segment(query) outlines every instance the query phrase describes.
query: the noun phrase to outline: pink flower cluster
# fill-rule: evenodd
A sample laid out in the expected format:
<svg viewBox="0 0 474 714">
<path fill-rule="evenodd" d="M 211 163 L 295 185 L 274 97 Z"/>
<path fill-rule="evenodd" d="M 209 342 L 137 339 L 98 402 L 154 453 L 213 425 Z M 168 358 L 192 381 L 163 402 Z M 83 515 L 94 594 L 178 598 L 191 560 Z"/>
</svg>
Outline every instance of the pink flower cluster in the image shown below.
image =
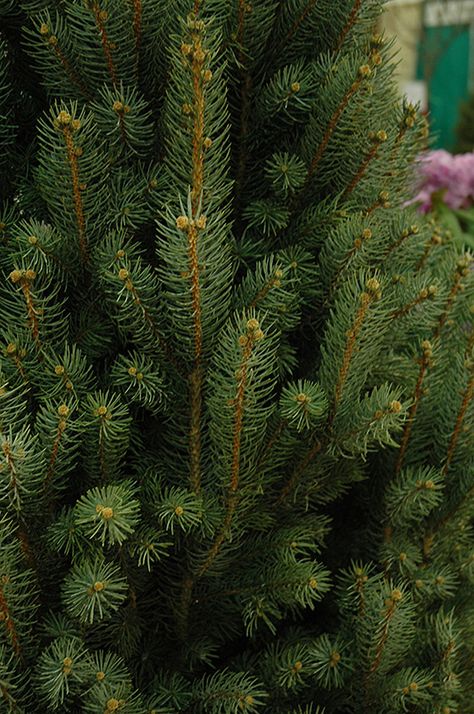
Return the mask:
<svg viewBox="0 0 474 714">
<path fill-rule="evenodd" d="M 440 195 L 445 204 L 453 209 L 468 208 L 474 204 L 474 152 L 465 154 L 453 155 L 444 150 L 427 151 L 419 158 L 416 187 L 418 192 L 415 199 L 409 203 L 419 204 L 420 211 L 426 213 L 433 208 L 433 193 Z"/>
</svg>

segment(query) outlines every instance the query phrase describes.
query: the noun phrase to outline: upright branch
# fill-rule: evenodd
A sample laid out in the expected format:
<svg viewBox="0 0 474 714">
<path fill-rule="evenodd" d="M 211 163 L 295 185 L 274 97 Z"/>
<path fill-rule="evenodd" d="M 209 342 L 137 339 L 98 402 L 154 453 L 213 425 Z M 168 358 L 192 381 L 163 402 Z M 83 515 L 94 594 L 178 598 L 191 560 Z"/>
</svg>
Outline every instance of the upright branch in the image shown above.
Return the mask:
<svg viewBox="0 0 474 714">
<path fill-rule="evenodd" d="M 84 262 L 88 261 L 88 250 L 86 234 L 86 227 L 83 202 L 82 197 L 82 185 L 80 180 L 79 165 L 78 160 L 82 153 L 82 148 L 74 144 L 73 134 L 80 128 L 81 124 L 80 119 L 73 119 L 69 113 L 65 111 L 60 111 L 53 124 L 62 132 L 66 147 L 67 157 L 70 168 L 72 183 L 73 200 L 78 234 L 80 252 Z"/>
<path fill-rule="evenodd" d="M 322 440 L 316 440 L 303 459 L 301 460 L 293 471 L 290 478 L 284 486 L 277 501 L 277 505 L 280 505 L 285 502 L 290 494 L 295 488 L 301 476 L 312 461 L 321 451 L 324 445 Z"/>
<path fill-rule="evenodd" d="M 428 370 L 432 363 L 432 346 L 430 341 L 426 340 L 422 342 L 422 356 L 419 362 L 420 366 L 419 372 L 414 392 L 413 399 L 404 428 L 398 457 L 395 470 L 397 475 L 401 470 L 408 446 L 410 440 L 414 422 L 418 408 L 424 392 L 423 384 Z"/>
<path fill-rule="evenodd" d="M 180 600 L 179 625 L 180 634 L 183 639 L 186 633 L 193 588 L 197 580 L 201 579 L 209 569 L 220 552 L 223 544 L 229 536 L 233 519 L 239 500 L 240 471 L 241 463 L 240 456 L 245 408 L 245 401 L 249 370 L 249 363 L 256 343 L 264 338 L 264 334 L 257 319 L 252 318 L 247 321 L 247 333 L 240 336 L 239 343 L 241 350 L 241 355 L 236 396 L 232 401 L 234 412 L 233 422 L 232 453 L 230 475 L 230 481 L 226 497 L 224 520 L 204 560 L 195 573 L 184 580 Z"/>
<path fill-rule="evenodd" d="M 351 328 L 348 332 L 346 344 L 340 369 L 335 388 L 333 407 L 329 417 L 328 425 L 331 427 L 334 421 L 339 403 L 341 399 L 349 371 L 352 358 L 357 345 L 357 341 L 361 330 L 369 310 L 374 301 L 381 298 L 380 284 L 377 279 L 372 278 L 367 281 L 366 290 L 360 295 L 360 305 Z"/>
<path fill-rule="evenodd" d="M 250 96 L 252 85 L 251 75 L 245 65 L 245 53 L 244 49 L 245 31 L 245 16 L 247 12 L 251 11 L 251 7 L 246 0 L 239 0 L 238 21 L 238 25 L 236 35 L 236 39 L 239 45 L 238 58 L 240 69 L 240 102 L 239 149 L 239 153 L 236 171 L 236 188 L 235 193 L 236 205 L 239 210 L 246 173 L 248 156 L 247 147 L 251 106 Z"/>
<path fill-rule="evenodd" d="M 363 160 L 357 172 L 346 189 L 343 198 L 346 199 L 352 193 L 364 176 L 373 160 L 377 158 L 381 146 L 388 138 L 387 133 L 383 130 L 381 130 L 371 135 L 372 146 Z"/>
<path fill-rule="evenodd" d="M 192 298 L 192 306 L 194 326 L 194 361 L 193 368 L 189 376 L 190 402 L 191 409 L 189 438 L 190 456 L 190 479 L 193 490 L 198 494 L 201 487 L 201 425 L 203 368 L 202 363 L 203 338 L 201 284 L 199 257 L 199 242 L 200 232 L 206 228 L 206 216 L 201 213 L 204 183 L 205 150 L 208 140 L 205 136 L 205 88 L 212 78 L 212 71 L 206 67 L 209 53 L 203 46 L 204 21 L 195 19 L 190 22 L 192 44 L 182 44 L 181 50 L 192 79 L 193 100 L 189 110 L 193 117 L 192 136 L 191 203 L 191 215 L 178 217 L 176 226 L 187 234 L 189 267 L 188 274 Z M 195 8 L 195 15 L 199 9 L 199 2 Z"/>
<path fill-rule="evenodd" d="M 0 577 L 0 622 L 3 623 L 8 640 L 15 655 L 20 657 L 21 651 L 20 644 L 16 627 L 5 592 L 5 586 L 7 586 L 10 581 L 10 577 L 5 574 Z"/>
<path fill-rule="evenodd" d="M 457 444 L 461 433 L 469 406 L 474 396 L 474 364 L 470 360 L 470 378 L 463 394 L 463 398 L 461 404 L 450 440 L 448 450 L 446 462 L 444 466 L 443 473 L 447 473 L 456 451 Z"/>
<path fill-rule="evenodd" d="M 136 67 L 136 71 L 138 74 L 138 69 L 140 52 L 142 29 L 142 0 L 132 0 L 133 6 L 133 30 L 135 39 Z"/>
<path fill-rule="evenodd" d="M 370 686 L 372 678 L 379 668 L 385 651 L 388 640 L 393 619 L 403 599 L 403 594 L 400 589 L 396 588 L 391 591 L 390 597 L 385 600 L 385 607 L 382 612 L 383 616 L 383 623 L 378 633 L 374 657 L 365 676 L 364 684 L 366 702 L 366 707 L 370 706 Z"/>
<path fill-rule="evenodd" d="M 39 318 L 38 320 L 39 311 L 34 303 L 31 289 L 31 285 L 36 277 L 36 271 L 29 269 L 27 270 L 13 270 L 9 276 L 12 283 L 20 286 L 23 293 L 28 318 L 27 320 L 35 346 L 40 350 L 41 344 L 39 332 Z"/>
<path fill-rule="evenodd" d="M 112 45 L 109 39 L 105 24 L 108 19 L 108 12 L 100 8 L 99 2 L 92 2 L 91 7 L 100 36 L 103 50 L 106 60 L 108 70 L 114 87 L 116 87 L 118 82 L 117 79 L 117 73 L 112 54 Z"/>
<path fill-rule="evenodd" d="M 463 288 L 462 279 L 468 276 L 470 271 L 469 266 L 472 259 L 468 256 L 463 256 L 458 260 L 453 282 L 444 310 L 439 319 L 437 327 L 434 334 L 435 339 L 439 337 L 445 325 L 458 294 Z"/>
<path fill-rule="evenodd" d="M 239 338 L 239 342 L 242 352 L 240 367 L 238 373 L 238 383 L 236 396 L 233 401 L 234 415 L 234 421 L 232 445 L 232 455 L 230 481 L 226 502 L 226 513 L 223 524 L 211 547 L 205 560 L 197 572 L 197 577 L 201 578 L 210 567 L 218 554 L 223 543 L 228 538 L 232 521 L 238 502 L 238 494 L 240 479 L 240 454 L 245 406 L 245 399 L 249 368 L 249 362 L 256 343 L 265 337 L 259 323 L 254 317 L 247 321 L 247 333 Z"/>
<path fill-rule="evenodd" d="M 355 24 L 357 20 L 358 14 L 361 8 L 362 0 L 354 0 L 354 4 L 352 10 L 350 14 L 347 22 L 340 34 L 338 40 L 336 44 L 335 52 L 339 52 L 348 34 L 351 30 Z"/>
<path fill-rule="evenodd" d="M 278 47 L 279 52 L 291 41 L 298 31 L 300 27 L 305 21 L 308 17 L 319 0 L 309 0 L 294 21 L 291 26 L 283 40 Z"/>
<path fill-rule="evenodd" d="M 337 379 L 334 389 L 334 396 L 332 408 L 329 413 L 326 426 L 331 431 L 350 369 L 352 358 L 357 349 L 358 338 L 372 304 L 381 298 L 381 289 L 380 282 L 375 278 L 370 278 L 366 284 L 366 289 L 360 294 L 360 305 L 355 316 L 351 327 L 347 333 L 347 338 Z M 290 477 L 284 486 L 277 500 L 277 505 L 283 503 L 295 488 L 305 470 L 326 445 L 327 439 L 321 439 L 313 438 L 309 450 L 293 470 Z"/>
<path fill-rule="evenodd" d="M 406 317 L 407 315 L 419 305 L 423 303 L 427 300 L 433 299 L 436 295 L 438 291 L 436 285 L 431 285 L 426 288 L 422 288 L 418 293 L 416 297 L 401 307 L 393 311 L 390 315 L 390 319 L 398 319 Z"/>
<path fill-rule="evenodd" d="M 386 258 L 393 252 L 399 248 L 407 240 L 411 237 L 419 233 L 419 227 L 415 224 L 414 224 L 408 228 L 404 229 L 399 237 L 388 246 L 384 255 L 384 258 Z"/>
<path fill-rule="evenodd" d="M 147 326 L 147 328 L 157 342 L 170 363 L 174 366 L 178 373 L 182 373 L 182 367 L 170 346 L 163 336 L 160 330 L 154 315 L 147 306 L 133 280 L 132 276 L 127 268 L 121 266 L 121 261 L 127 256 L 123 249 L 118 250 L 115 258 L 119 266 L 117 274 L 118 278 L 122 281 L 127 294 L 131 296 L 133 303 L 139 310 L 144 322 Z"/>
<path fill-rule="evenodd" d="M 299 199 L 304 195 L 325 153 L 331 139 L 342 115 L 352 98 L 360 88 L 365 80 L 373 73 L 369 64 L 360 66 L 357 78 L 353 82 L 343 96 L 332 116 L 329 122 L 323 137 L 317 149 L 309 166 L 303 187 L 298 195 Z"/>
<path fill-rule="evenodd" d="M 48 468 L 44 479 L 43 486 L 45 493 L 49 493 L 49 488 L 54 474 L 59 451 L 62 439 L 63 439 L 64 433 L 68 425 L 67 420 L 70 415 L 70 409 L 66 404 L 62 404 L 57 408 L 58 422 L 56 432 L 48 463 Z"/>
<path fill-rule="evenodd" d="M 47 44 L 52 50 L 62 66 L 70 82 L 78 88 L 80 92 L 87 101 L 92 100 L 92 95 L 87 87 L 81 78 L 72 66 L 61 47 L 57 36 L 51 33 L 49 25 L 43 22 L 40 26 L 40 33 Z"/>
</svg>

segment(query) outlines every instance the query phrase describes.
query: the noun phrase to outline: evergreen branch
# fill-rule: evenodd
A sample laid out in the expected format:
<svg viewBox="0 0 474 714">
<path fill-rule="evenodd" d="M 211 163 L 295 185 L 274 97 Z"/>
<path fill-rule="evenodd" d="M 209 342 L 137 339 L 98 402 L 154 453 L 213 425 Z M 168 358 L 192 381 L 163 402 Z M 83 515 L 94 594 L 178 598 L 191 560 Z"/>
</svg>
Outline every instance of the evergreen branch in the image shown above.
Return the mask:
<svg viewBox="0 0 474 714">
<path fill-rule="evenodd" d="M 431 237 L 431 239 L 425 243 L 424 251 L 418 262 L 415 267 L 415 272 L 417 273 L 421 271 L 425 267 L 429 257 L 434 247 L 442 244 L 442 238 L 436 231 Z"/>
<path fill-rule="evenodd" d="M 468 383 L 463 395 L 463 399 L 458 413 L 453 431 L 450 439 L 446 462 L 443 471 L 445 475 L 448 471 L 456 450 L 457 444 L 466 415 L 469 406 L 474 396 L 474 373 L 473 373 Z"/>
<path fill-rule="evenodd" d="M 310 182 L 318 167 L 320 162 L 323 157 L 335 130 L 342 115 L 352 98 L 357 92 L 371 72 L 369 65 L 363 65 L 359 70 L 358 76 L 346 91 L 333 114 L 326 129 L 324 136 L 315 153 L 308 169 L 304 183 L 298 197 L 300 198 L 305 194 Z"/>
<path fill-rule="evenodd" d="M 429 561 L 428 560 L 436 535 L 440 533 L 446 525 L 448 525 L 456 516 L 466 503 L 468 503 L 474 496 L 474 486 L 472 486 L 465 494 L 462 498 L 446 515 L 436 522 L 432 528 L 425 535 L 423 539 L 423 553 L 425 561 Z"/>
<path fill-rule="evenodd" d="M 68 418 L 70 415 L 70 408 L 65 404 L 61 404 L 57 409 L 58 422 L 48 462 L 47 471 L 43 483 L 43 489 L 45 493 L 48 493 L 49 489 L 56 467 L 60 448 L 64 433 L 68 426 Z"/>
<path fill-rule="evenodd" d="M 15 270 L 10 273 L 10 280 L 15 284 L 19 283 L 24 296 L 28 318 L 28 325 L 31 331 L 34 343 L 39 350 L 41 347 L 41 343 L 39 333 L 38 309 L 35 306 L 31 291 L 31 283 L 36 279 L 36 272 L 30 269 L 23 271 Z"/>
<path fill-rule="evenodd" d="M 118 272 L 118 277 L 122 281 L 126 291 L 126 294 L 130 294 L 133 300 L 133 306 L 138 308 L 145 324 L 153 337 L 157 342 L 170 363 L 175 367 L 178 373 L 182 373 L 183 368 L 167 340 L 164 337 L 159 327 L 155 315 L 148 305 L 147 296 L 143 297 L 141 292 L 136 286 L 130 271 L 126 267 L 121 267 Z M 115 252 L 114 262 L 127 259 L 127 253 L 123 248 Z M 141 266 L 140 262 L 136 267 L 138 271 Z"/>
<path fill-rule="evenodd" d="M 245 15 L 248 10 L 246 0 L 239 0 L 238 11 L 238 26 L 237 30 L 236 37 L 238 43 L 241 47 L 240 54 L 240 61 L 244 60 L 243 59 L 244 29 L 245 29 Z"/>
<path fill-rule="evenodd" d="M 464 256 L 458 260 L 457 267 L 455 272 L 454 279 L 444 310 L 439 319 L 437 327 L 434 333 L 434 338 L 437 339 L 440 335 L 448 318 L 450 312 L 456 300 L 458 294 L 462 289 L 462 278 L 469 275 L 469 267 L 471 260 L 470 256 Z"/>
<path fill-rule="evenodd" d="M 403 597 L 402 591 L 395 589 L 391 592 L 391 597 L 386 602 L 386 609 L 384 613 L 384 618 L 382 630 L 377 645 L 374 659 L 370 665 L 366 680 L 366 688 L 369 679 L 378 669 L 380 665 L 386 644 L 388 639 L 391 621 L 397 610 L 399 604 Z"/>
<path fill-rule="evenodd" d="M 76 86 L 87 101 L 88 101 L 93 97 L 79 75 L 71 65 L 67 57 L 61 47 L 57 36 L 51 33 L 47 23 L 42 23 L 40 27 L 40 33 L 43 37 L 47 45 L 51 48 L 61 64 L 69 80 Z"/>
<path fill-rule="evenodd" d="M 432 363 L 432 347 L 430 341 L 426 340 L 422 343 L 423 354 L 420 363 L 420 368 L 413 396 L 413 401 L 410 407 L 401 442 L 400 449 L 395 469 L 396 476 L 401 470 L 412 432 L 414 422 L 419 405 L 424 392 L 423 385 L 426 374 Z"/>
<path fill-rule="evenodd" d="M 321 451 L 325 444 L 323 440 L 317 440 L 297 466 L 293 471 L 290 478 L 285 485 L 281 492 L 276 504 L 279 505 L 285 502 L 289 495 L 295 488 L 301 476 L 312 461 Z"/>
<path fill-rule="evenodd" d="M 19 541 L 21 550 L 29 566 L 34 570 L 38 572 L 37 562 L 32 548 L 29 536 L 25 527 L 20 522 L 16 535 Z"/>
<path fill-rule="evenodd" d="M 295 20 L 289 30 L 286 36 L 279 47 L 279 51 L 290 42 L 302 24 L 309 15 L 315 6 L 318 0 L 309 0 L 300 15 Z"/>
<path fill-rule="evenodd" d="M 250 308 L 256 308 L 259 302 L 265 299 L 265 298 L 273 287 L 280 287 L 281 283 L 281 278 L 283 274 L 281 270 L 277 268 L 275 272 L 274 276 L 269 279 L 258 292 L 248 306 Z"/>
<path fill-rule="evenodd" d="M 134 14 L 133 17 L 133 28 L 135 39 L 136 63 L 136 71 L 138 72 L 140 49 L 142 37 L 141 38 L 142 32 L 142 0 L 132 0 Z"/>
<path fill-rule="evenodd" d="M 357 21 L 358 14 L 361 8 L 362 0 L 354 0 L 354 4 L 351 13 L 345 26 L 341 32 L 338 39 L 335 50 L 335 53 L 339 52 L 348 34 Z"/>
<path fill-rule="evenodd" d="M 390 254 L 396 250 L 408 239 L 414 235 L 418 235 L 419 231 L 419 227 L 415 224 L 414 224 L 408 228 L 403 230 L 399 238 L 390 244 L 387 248 L 384 254 L 384 258 L 387 258 Z"/>
<path fill-rule="evenodd" d="M 274 446 L 275 446 L 287 425 L 288 425 L 288 419 L 280 419 L 278 425 L 271 436 L 267 443 L 263 449 L 261 454 L 257 462 L 256 467 L 257 470 L 261 470 L 267 461 Z"/>
<path fill-rule="evenodd" d="M 239 136 L 239 153 L 235 183 L 235 189 L 236 209 L 239 211 L 242 201 L 243 188 L 246 174 L 248 154 L 247 138 L 251 107 L 250 94 L 252 86 L 252 81 L 249 73 L 245 72 L 241 79 L 240 90 L 240 113 Z"/>
<path fill-rule="evenodd" d="M 250 319 L 247 324 L 248 333 L 242 338 L 242 356 L 239 371 L 239 380 L 236 397 L 233 401 L 234 411 L 234 424 L 232 448 L 232 457 L 230 477 L 230 484 L 227 497 L 226 513 L 222 527 L 208 553 L 204 562 L 197 571 L 197 578 L 201 578 L 208 570 L 219 553 L 222 545 L 228 537 L 232 521 L 238 502 L 238 496 L 240 465 L 240 454 L 244 413 L 244 406 L 250 358 L 256 342 L 261 339 L 261 332 L 258 321 L 254 319 Z"/>
<path fill-rule="evenodd" d="M 15 623 L 5 594 L 4 587 L 8 583 L 10 579 L 8 575 L 3 575 L 0 579 L 0 622 L 3 622 L 6 631 L 7 637 L 11 645 L 13 651 L 16 656 L 21 656 L 21 649 L 18 635 Z"/>
<path fill-rule="evenodd" d="M 93 2 L 91 7 L 100 36 L 103 50 L 106 59 L 108 70 L 114 86 L 117 86 L 117 73 L 112 54 L 112 48 L 110 43 L 105 25 L 108 15 L 107 11 L 101 10 L 99 2 Z"/>
<path fill-rule="evenodd" d="M 121 138 L 122 144 L 127 145 L 127 134 L 125 126 L 125 121 L 124 117 L 125 113 L 125 106 L 118 106 L 118 102 L 114 107 L 118 117 L 119 121 L 119 127 Z"/>
<path fill-rule="evenodd" d="M 412 300 L 400 308 L 393 311 L 390 315 L 390 319 L 400 319 L 405 317 L 414 309 L 421 304 L 427 300 L 431 299 L 435 296 L 437 291 L 435 286 L 431 286 L 428 288 L 422 288 L 419 292 L 417 296 Z"/>
<path fill-rule="evenodd" d="M 194 337 L 195 345 L 195 359 L 196 367 L 200 366 L 202 348 L 201 291 L 199 275 L 199 267 L 197 246 L 199 233 L 196 224 L 192 220 L 188 230 L 188 245 L 190 268 L 189 272 L 191 280 L 192 302 L 195 333 Z M 203 219 L 201 216 L 201 223 Z"/>
<path fill-rule="evenodd" d="M 16 344 L 12 342 L 9 342 L 5 350 L 6 356 L 14 362 L 15 366 L 19 373 L 24 383 L 29 384 L 29 380 L 26 373 L 25 369 L 21 361 L 23 354 L 18 348 Z"/>
<path fill-rule="evenodd" d="M 237 588 L 229 588 L 225 590 L 211 592 L 204 597 L 196 597 L 196 604 L 200 604 L 214 600 L 218 598 L 225 598 L 242 595 L 257 595 L 263 592 L 268 591 L 294 588 L 301 587 L 308 584 L 307 578 L 301 577 L 293 577 L 289 578 L 270 580 L 254 586 L 245 586 Z M 317 584 L 311 583 L 313 589 L 317 589 Z"/>
<path fill-rule="evenodd" d="M 411 103 L 405 104 L 404 101 L 403 113 L 396 137 L 390 153 L 388 164 L 393 164 L 397 158 L 404 139 L 408 130 L 416 126 L 416 120 L 417 116 L 416 109 Z M 385 175 L 385 179 L 383 183 L 384 187 L 388 184 L 393 176 L 393 170 L 388 170 Z M 376 39 L 382 42 L 382 38 L 377 37 Z M 377 47 L 374 47 L 375 51 L 377 51 Z"/>
<path fill-rule="evenodd" d="M 192 305 L 194 324 L 194 368 L 189 378 L 191 405 L 190 432 L 190 474 L 193 490 L 198 494 L 201 486 L 201 442 L 202 374 L 201 359 L 203 334 L 200 275 L 198 253 L 199 228 L 205 226 L 205 216 L 197 218 L 203 194 L 204 162 L 203 146 L 205 126 L 205 101 L 203 87 L 203 64 L 206 58 L 200 34 L 196 33 L 193 38 L 191 70 L 193 89 L 193 104 L 192 169 L 191 218 L 187 226 L 189 266 L 189 274 L 191 281 Z"/>
<path fill-rule="evenodd" d="M 198 495 L 201 489 L 201 423 L 202 401 L 202 367 L 198 363 L 189 377 L 191 414 L 190 417 L 189 442 L 190 462 L 190 476 L 192 489 Z"/>
<path fill-rule="evenodd" d="M 329 295 L 333 295 L 340 283 L 340 279 L 347 269 L 351 260 L 367 241 L 371 239 L 373 235 L 371 228 L 365 228 L 361 233 L 354 241 L 352 247 L 347 252 L 343 258 L 338 268 L 329 291 Z M 326 304 L 329 305 L 329 296 Z"/>
<path fill-rule="evenodd" d="M 381 190 L 377 198 L 369 207 L 366 211 L 365 215 L 368 217 L 378 208 L 384 208 L 386 209 L 391 207 L 391 204 L 389 200 L 391 194 L 386 190 Z"/>
<path fill-rule="evenodd" d="M 238 378 L 238 383 L 236 395 L 230 402 L 233 409 L 232 424 L 232 440 L 230 464 L 230 481 L 227 492 L 223 522 L 203 562 L 197 569 L 194 574 L 185 578 L 182 583 L 178 619 L 178 630 L 182 640 L 186 637 L 192 594 L 196 581 L 202 578 L 209 569 L 220 552 L 223 544 L 228 539 L 234 515 L 239 502 L 239 496 L 238 492 L 240 483 L 241 453 L 246 394 L 249 376 L 249 364 L 254 352 L 255 346 L 265 337 L 258 321 L 254 317 L 246 321 L 246 334 L 242 334 L 239 338 L 240 356 L 240 365 L 237 372 Z"/>
<path fill-rule="evenodd" d="M 2 443 L 2 450 L 7 468 L 10 474 L 8 487 L 13 494 L 13 497 L 19 507 L 18 482 L 18 476 L 16 464 L 16 459 L 12 451 L 10 442 L 5 439 Z"/>
<path fill-rule="evenodd" d="M 370 307 L 374 301 L 380 297 L 380 283 L 375 279 L 370 279 L 367 283 L 367 292 L 363 292 L 360 297 L 360 306 L 356 314 L 352 327 L 348 332 L 347 339 L 341 366 L 335 388 L 333 407 L 328 420 L 328 425 L 331 427 L 334 421 L 339 403 L 341 399 L 351 362 L 352 356 L 356 347 L 358 336 Z"/>
<path fill-rule="evenodd" d="M 373 145 L 365 157 L 351 182 L 344 192 L 343 199 L 346 200 L 355 189 L 364 176 L 368 169 L 371 162 L 378 157 L 380 149 L 382 143 L 387 140 L 387 135 L 385 131 L 382 130 L 377 133 L 373 139 Z"/>
<path fill-rule="evenodd" d="M 252 80 L 249 71 L 245 69 L 244 35 L 245 29 L 245 15 L 249 8 L 249 6 L 246 0 L 239 0 L 238 9 L 238 24 L 236 34 L 236 40 L 239 46 L 238 59 L 239 65 L 241 69 L 240 74 L 240 101 L 239 106 L 240 110 L 239 121 L 239 139 L 238 143 L 239 151 L 235 184 L 236 188 L 235 193 L 235 203 L 236 211 L 240 214 L 243 190 L 246 174 L 248 154 L 247 138 L 251 107 L 250 94 L 252 86 Z"/>
<path fill-rule="evenodd" d="M 87 241 L 85 231 L 85 223 L 84 210 L 81 192 L 81 184 L 79 176 L 79 171 L 78 158 L 82 150 L 74 145 L 72 133 L 77 127 L 78 120 L 71 120 L 71 116 L 67 112 L 61 111 L 57 118 L 58 125 L 62 132 L 64 138 L 71 174 L 74 206 L 78 231 L 79 245 L 82 258 L 85 263 L 88 259 L 88 254 Z"/>
</svg>

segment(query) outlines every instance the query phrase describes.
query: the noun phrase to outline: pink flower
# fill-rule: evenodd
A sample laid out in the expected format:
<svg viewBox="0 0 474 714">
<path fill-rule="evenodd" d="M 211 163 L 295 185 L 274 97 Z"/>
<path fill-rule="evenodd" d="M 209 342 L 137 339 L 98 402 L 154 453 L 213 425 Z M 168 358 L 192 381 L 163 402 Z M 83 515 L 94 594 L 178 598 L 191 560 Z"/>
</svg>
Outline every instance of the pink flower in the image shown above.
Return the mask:
<svg viewBox="0 0 474 714">
<path fill-rule="evenodd" d="M 433 205 L 434 194 L 438 194 L 447 206 L 454 209 L 467 208 L 474 204 L 474 152 L 465 154 L 453 155 L 444 150 L 428 151 L 419 157 L 416 185 L 417 193 L 414 199 L 409 203 L 417 203 L 421 212 L 425 213 L 432 209 Z"/>
</svg>

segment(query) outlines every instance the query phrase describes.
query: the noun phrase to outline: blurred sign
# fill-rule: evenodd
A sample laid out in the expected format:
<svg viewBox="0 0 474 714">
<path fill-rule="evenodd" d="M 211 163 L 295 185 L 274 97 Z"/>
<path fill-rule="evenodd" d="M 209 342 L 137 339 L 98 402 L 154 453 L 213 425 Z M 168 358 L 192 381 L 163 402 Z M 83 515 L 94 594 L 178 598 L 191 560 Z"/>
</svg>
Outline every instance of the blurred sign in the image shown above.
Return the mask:
<svg viewBox="0 0 474 714">
<path fill-rule="evenodd" d="M 462 25 L 470 24 L 474 22 L 474 0 L 437 0 L 433 2 L 428 2 L 425 7 L 425 27 L 431 27 Z"/>
</svg>

